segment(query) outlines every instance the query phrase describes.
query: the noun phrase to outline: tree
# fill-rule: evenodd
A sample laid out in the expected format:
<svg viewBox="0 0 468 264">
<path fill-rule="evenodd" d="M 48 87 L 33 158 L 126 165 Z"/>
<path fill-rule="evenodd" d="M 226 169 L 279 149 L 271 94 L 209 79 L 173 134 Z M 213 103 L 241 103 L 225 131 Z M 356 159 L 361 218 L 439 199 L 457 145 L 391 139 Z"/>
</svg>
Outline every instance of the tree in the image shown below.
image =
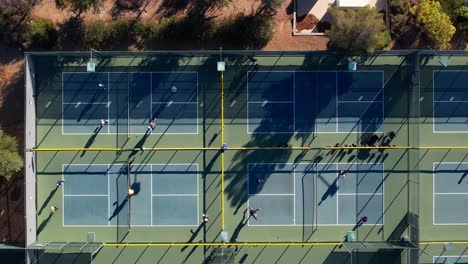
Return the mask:
<svg viewBox="0 0 468 264">
<path fill-rule="evenodd" d="M 17 143 L 15 138 L 7 135 L 0 129 L 0 179 L 10 180 L 11 178 L 23 168 L 23 160 L 18 152 L 18 148 Z"/>
<path fill-rule="evenodd" d="M 102 5 L 102 0 L 54 0 L 56 1 L 56 5 L 60 8 L 69 8 L 72 12 L 76 14 L 77 17 L 81 15 L 82 13 L 87 11 L 91 9 L 91 7 L 96 14 L 100 9 Z"/>
<path fill-rule="evenodd" d="M 29 27 L 28 33 L 26 35 L 26 39 L 33 47 L 46 48 L 50 48 L 56 44 L 57 40 L 57 32 L 52 21 L 47 19 L 39 19 L 32 21 Z"/>
<path fill-rule="evenodd" d="M 278 8 L 281 7 L 281 6 L 284 1 L 285 0 L 261 0 L 260 6 L 258 8 L 255 13 L 258 15 L 272 16 L 276 15 L 277 11 Z"/>
<path fill-rule="evenodd" d="M 465 33 L 468 33 L 468 7 L 465 3 L 465 0 L 438 0 L 441 5 L 443 11 L 450 17 L 452 22 L 457 29 L 458 30 Z"/>
<path fill-rule="evenodd" d="M 416 17 L 416 21 L 418 25 L 428 36 L 432 41 L 434 47 L 439 48 L 447 48 L 450 41 L 456 30 L 451 21 L 449 16 L 443 12 L 440 3 L 436 1 L 432 0 L 420 0 L 418 5 L 412 8 L 411 11 Z"/>
<path fill-rule="evenodd" d="M 344 9 L 330 8 L 329 11 L 333 20 L 331 29 L 327 31 L 329 39 L 329 44 L 332 48 L 345 49 L 358 52 L 366 51 L 367 52 L 372 52 L 377 49 L 381 49 L 389 42 L 390 38 L 383 19 L 383 15 L 368 6 L 363 8 L 353 9 Z"/>
</svg>

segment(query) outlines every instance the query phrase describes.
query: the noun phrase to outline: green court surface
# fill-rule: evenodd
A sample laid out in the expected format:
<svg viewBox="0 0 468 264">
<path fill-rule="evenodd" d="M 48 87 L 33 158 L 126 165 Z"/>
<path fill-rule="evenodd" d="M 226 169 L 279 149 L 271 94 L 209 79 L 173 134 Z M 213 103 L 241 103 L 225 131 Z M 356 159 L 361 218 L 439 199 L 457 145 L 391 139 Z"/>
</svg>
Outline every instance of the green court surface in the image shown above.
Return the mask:
<svg viewBox="0 0 468 264">
<path fill-rule="evenodd" d="M 26 110 L 30 113 L 34 140 L 31 159 L 33 186 L 26 192 L 35 197 L 35 234 L 28 240 L 31 257 L 48 263 L 53 260 L 57 263 L 100 263 L 450 263 L 465 263 L 468 247 L 466 240 L 468 232 L 468 143 L 468 54 L 463 52 L 441 54 L 450 58 L 447 68 L 440 63 L 440 57 L 431 52 L 384 52 L 366 57 L 355 57 L 331 53 L 311 52 L 222 52 L 225 72 L 217 72 L 218 52 L 126 53 L 102 52 L 95 58 L 96 72 L 85 72 L 90 53 L 28 53 L 28 67 L 31 78 L 27 88 L 34 92 Z M 89 251 L 77 246 L 87 242 L 103 242 L 102 246 Z M 357 61 L 357 70 L 348 70 L 349 60 Z M 129 187 L 136 192 L 129 198 L 127 192 Z M 50 206 L 57 206 L 58 212 L 50 213 Z M 155 120 L 154 130 L 148 129 L 151 120 Z M 66 180 L 60 187 L 55 184 L 60 179 Z M 208 222 L 204 223 L 202 214 L 207 215 Z"/>
</svg>

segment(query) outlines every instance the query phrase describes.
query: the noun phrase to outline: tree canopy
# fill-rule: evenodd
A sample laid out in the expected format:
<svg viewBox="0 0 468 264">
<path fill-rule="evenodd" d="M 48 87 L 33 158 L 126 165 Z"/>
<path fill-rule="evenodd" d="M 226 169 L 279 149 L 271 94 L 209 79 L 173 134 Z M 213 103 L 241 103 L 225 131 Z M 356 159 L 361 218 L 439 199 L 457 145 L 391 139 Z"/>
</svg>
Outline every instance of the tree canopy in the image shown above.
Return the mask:
<svg viewBox="0 0 468 264">
<path fill-rule="evenodd" d="M 411 11 L 416 17 L 416 21 L 418 25 L 428 36 L 433 42 L 433 46 L 437 48 L 444 48 L 448 47 L 448 44 L 453 36 L 456 30 L 451 21 L 449 16 L 443 12 L 442 8 L 439 2 L 431 0 L 420 0 L 418 5 L 412 8 Z"/>
<path fill-rule="evenodd" d="M 10 180 L 14 175 L 14 174 L 20 171 L 23 167 L 23 160 L 18 151 L 18 146 L 15 138 L 11 136 L 7 135 L 0 128 L 0 179 Z"/>
<path fill-rule="evenodd" d="M 378 13 L 376 10 L 367 6 L 363 8 L 353 9 L 344 9 L 330 8 L 329 11 L 332 17 L 333 21 L 331 29 L 328 31 L 329 43 L 332 48 L 345 49 L 358 52 L 366 51 L 367 52 L 372 52 L 377 49 L 381 49 L 386 45 L 390 38 L 383 19 L 383 14 Z"/>
<path fill-rule="evenodd" d="M 63 8 L 68 8 L 74 13 L 78 16 L 79 16 L 84 12 L 89 11 L 87 10 L 93 9 L 94 12 L 98 12 L 102 5 L 102 0 L 56 0 L 56 3 L 58 7 Z"/>
</svg>

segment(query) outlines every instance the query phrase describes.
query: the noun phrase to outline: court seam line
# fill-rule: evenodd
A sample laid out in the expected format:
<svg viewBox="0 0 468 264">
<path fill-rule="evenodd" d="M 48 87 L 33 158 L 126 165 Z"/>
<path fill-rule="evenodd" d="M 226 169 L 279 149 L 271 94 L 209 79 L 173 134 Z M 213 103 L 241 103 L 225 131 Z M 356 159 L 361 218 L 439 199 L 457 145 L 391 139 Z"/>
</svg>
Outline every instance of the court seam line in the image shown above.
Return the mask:
<svg viewBox="0 0 468 264">
<path fill-rule="evenodd" d="M 292 79 L 293 85 L 293 104 L 293 134 L 296 130 L 296 74 L 297 73 L 293 72 L 293 81 Z M 295 177 L 294 180 L 295 181 Z M 295 184 L 295 182 L 293 183 Z M 295 208 L 294 209 L 295 211 Z M 295 215 L 294 216 L 295 218 Z"/>
<path fill-rule="evenodd" d="M 175 101 L 167 101 L 165 102 L 161 101 L 154 101 L 156 102 L 151 102 L 151 104 L 166 104 L 170 103 L 175 104 L 197 104 L 198 106 L 198 102 L 191 102 Z"/>
<path fill-rule="evenodd" d="M 281 104 L 286 104 L 288 103 L 293 104 L 296 102 L 292 101 L 277 101 L 269 100 L 266 100 L 262 101 L 250 101 L 247 103 L 258 104 L 271 104 L 269 103 L 274 104 L 274 103 Z"/>
<path fill-rule="evenodd" d="M 468 195 L 468 193 L 434 193 L 434 195 Z"/>
<path fill-rule="evenodd" d="M 340 195 L 339 188 L 337 190 L 336 207 L 336 224 L 339 224 L 339 201 L 338 196 Z M 337 172 L 339 169 L 339 164 L 337 163 L 335 163 L 336 169 Z M 357 213 L 357 209 L 356 207 L 356 211 Z M 335 183 L 338 184 L 338 182 Z M 318 178 L 318 173 L 317 175 Z M 317 171 L 318 172 L 318 168 Z M 338 177 L 340 177 L 339 175 Z"/>
<path fill-rule="evenodd" d="M 336 115 L 335 120 L 335 133 L 339 133 L 339 116 L 338 99 L 338 73 L 336 70 L 335 75 L 335 111 Z M 318 91 L 317 92 L 318 94 Z"/>
<path fill-rule="evenodd" d="M 81 74 L 88 74 L 93 75 L 91 74 L 106 73 L 113 73 L 128 74 L 132 74 L 151 73 L 149 74 L 156 73 L 168 74 L 173 73 L 180 73 L 184 74 L 185 73 L 190 74 L 194 74 L 198 72 L 196 71 L 149 71 L 127 72 L 119 72 L 115 71 L 110 72 L 106 71 L 101 71 L 103 72 L 62 72 L 62 73 Z"/>
<path fill-rule="evenodd" d="M 296 224 L 296 177 L 295 168 L 293 168 L 293 188 L 294 192 L 293 203 L 293 212 L 294 210 L 293 217 L 293 222 L 295 226 Z"/>
<path fill-rule="evenodd" d="M 338 193 L 338 195 L 345 196 L 360 195 L 383 195 L 383 192 L 377 193 L 378 192 L 374 193 Z"/>
<path fill-rule="evenodd" d="M 61 104 L 66 105 L 78 105 L 76 104 L 83 105 L 106 105 L 110 102 L 83 102 L 80 101 L 76 102 L 64 102 Z"/>
<path fill-rule="evenodd" d="M 108 104 L 110 101 L 110 74 L 108 71 L 107 77 L 108 81 L 107 79 L 107 90 Z M 110 120 L 110 110 L 109 112 L 110 104 L 108 108 L 107 106 L 107 120 Z M 111 133 L 110 132 L 110 125 L 107 125 L 107 134 Z"/>
<path fill-rule="evenodd" d="M 156 196 L 165 197 L 169 196 L 170 197 L 191 197 L 198 196 L 198 194 L 153 194 L 151 195 L 152 197 Z"/>
<path fill-rule="evenodd" d="M 152 226 L 153 224 L 153 195 L 152 197 L 153 193 L 153 164 L 150 164 L 150 175 L 151 189 L 150 194 L 151 192 L 150 201 L 151 199 L 150 204 L 151 208 L 150 217 L 151 221 L 150 222 Z"/>
<path fill-rule="evenodd" d="M 434 100 L 435 103 L 468 103 L 468 100 L 462 100 L 464 101 L 456 100 L 451 101 L 443 100 Z"/>
<path fill-rule="evenodd" d="M 338 101 L 339 100 L 335 101 L 339 104 L 342 103 L 384 103 L 384 101 L 358 101 L 354 100 L 350 101 L 340 101 L 342 100 Z M 379 92 L 380 94 L 380 91 Z"/>
<path fill-rule="evenodd" d="M 249 196 L 291 196 L 295 195 L 294 193 L 288 194 L 255 194 L 249 193 Z"/>
</svg>

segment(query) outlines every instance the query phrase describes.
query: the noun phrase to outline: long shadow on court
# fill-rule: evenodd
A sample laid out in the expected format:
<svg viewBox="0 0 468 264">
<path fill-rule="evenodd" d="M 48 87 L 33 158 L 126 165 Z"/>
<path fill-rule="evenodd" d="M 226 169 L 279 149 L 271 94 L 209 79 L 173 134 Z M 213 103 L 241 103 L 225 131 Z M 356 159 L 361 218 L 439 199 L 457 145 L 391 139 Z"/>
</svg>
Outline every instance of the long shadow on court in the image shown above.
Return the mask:
<svg viewBox="0 0 468 264">
<path fill-rule="evenodd" d="M 47 198 L 43 203 L 41 207 L 38 212 L 38 215 L 41 215 L 42 211 L 46 208 L 50 201 L 53 197 L 57 191 L 59 187 L 57 186 L 56 185 L 55 189 L 52 190 Z"/>
<path fill-rule="evenodd" d="M 318 203 L 319 207 L 330 195 L 330 197 L 334 196 L 337 192 L 339 188 L 337 182 L 338 184 L 338 176 L 328 188 L 326 192 L 325 192 L 321 198 L 320 202 Z M 319 178 L 320 179 L 326 184 L 328 184 L 320 175 Z"/>
<path fill-rule="evenodd" d="M 37 234 L 40 234 L 50 221 L 53 215 L 53 213 L 50 213 L 48 217 L 42 221 L 42 222 L 39 226 L 37 230 Z"/>
<path fill-rule="evenodd" d="M 88 140 L 84 147 L 84 148 L 88 148 L 94 143 L 96 138 L 101 130 L 102 130 L 103 126 L 101 126 L 103 125 L 99 126 L 94 130 L 93 134 Z M 80 156 L 81 157 L 85 156 L 86 150 L 83 150 L 83 151 Z"/>
<path fill-rule="evenodd" d="M 243 214 L 243 216 L 241 220 L 236 228 L 233 232 L 231 236 L 230 242 L 237 242 L 237 239 L 240 232 L 247 224 L 250 217 L 250 215 L 246 220 L 246 217 L 247 209 L 246 209 Z"/>
</svg>

